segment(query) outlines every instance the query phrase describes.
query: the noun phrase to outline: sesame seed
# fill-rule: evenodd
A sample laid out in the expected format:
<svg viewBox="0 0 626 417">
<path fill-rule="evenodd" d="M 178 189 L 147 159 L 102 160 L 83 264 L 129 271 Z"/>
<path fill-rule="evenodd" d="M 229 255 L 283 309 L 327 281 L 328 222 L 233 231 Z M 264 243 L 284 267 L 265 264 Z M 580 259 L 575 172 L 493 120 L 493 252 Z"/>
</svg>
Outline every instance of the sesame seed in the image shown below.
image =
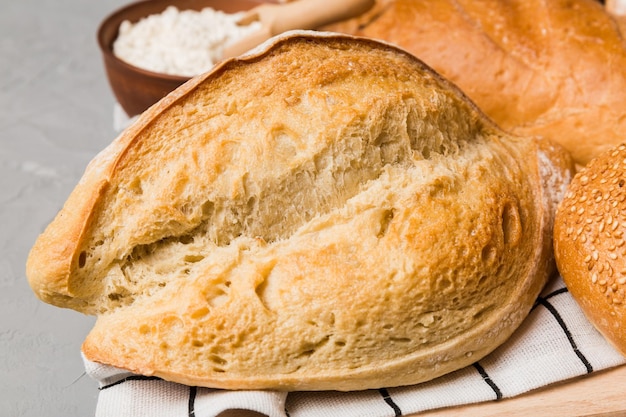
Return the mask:
<svg viewBox="0 0 626 417">
<path fill-rule="evenodd" d="M 617 254 L 613 253 L 609 253 L 608 256 L 610 259 L 615 260 L 618 258 Z"/>
<path fill-rule="evenodd" d="M 592 276 L 591 280 L 594 285 L 597 282 L 598 278 L 596 273 L 595 272 Z"/>
</svg>

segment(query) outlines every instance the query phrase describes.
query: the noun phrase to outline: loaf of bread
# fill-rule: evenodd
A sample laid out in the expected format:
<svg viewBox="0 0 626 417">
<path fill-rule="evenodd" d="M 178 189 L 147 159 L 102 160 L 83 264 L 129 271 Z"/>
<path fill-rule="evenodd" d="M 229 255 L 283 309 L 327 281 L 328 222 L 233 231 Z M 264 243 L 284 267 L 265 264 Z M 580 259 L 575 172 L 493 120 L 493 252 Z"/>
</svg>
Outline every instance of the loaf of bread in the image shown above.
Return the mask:
<svg viewBox="0 0 626 417">
<path fill-rule="evenodd" d="M 539 135 L 562 144 L 573 156 L 580 167 L 602 152 L 622 142 L 626 124 L 626 44 L 616 23 L 597 0 L 485 0 L 379 0 L 374 9 L 359 18 L 337 24 L 327 29 L 382 39 L 401 46 L 415 55 L 458 86 L 489 116 L 504 129 L 518 135 Z"/>
<path fill-rule="evenodd" d="M 195 78 L 156 104 L 92 161 L 62 210 L 33 246 L 26 269 L 32 288 L 44 301 L 99 316 L 82 350 L 87 359 L 190 385 L 235 389 L 351 390 L 419 383 L 473 363 L 501 344 L 522 322 L 553 268 L 552 233 L 554 213 L 574 171 L 572 161 L 561 147 L 546 141 L 509 136 L 492 123 L 455 87 L 409 53 L 374 40 L 331 34 L 297 32 L 276 39 L 246 57 L 227 61 L 208 74 Z"/>
<path fill-rule="evenodd" d="M 606 152 L 590 162 L 587 166 L 578 173 L 571 183 L 571 187 L 558 209 L 555 224 L 554 234 L 555 254 L 559 269 L 568 288 L 590 321 L 617 350 L 626 356 L 626 248 L 624 231 L 626 231 L 626 145 L 622 144 Z"/>
</svg>

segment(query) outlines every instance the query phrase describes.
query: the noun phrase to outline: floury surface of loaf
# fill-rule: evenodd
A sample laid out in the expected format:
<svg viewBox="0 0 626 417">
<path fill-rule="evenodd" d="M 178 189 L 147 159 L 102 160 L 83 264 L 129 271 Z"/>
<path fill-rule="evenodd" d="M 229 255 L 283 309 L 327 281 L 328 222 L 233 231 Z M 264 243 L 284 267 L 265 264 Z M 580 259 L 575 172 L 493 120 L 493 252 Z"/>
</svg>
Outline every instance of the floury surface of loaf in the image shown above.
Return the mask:
<svg viewBox="0 0 626 417">
<path fill-rule="evenodd" d="M 523 136 L 539 136 L 558 142 L 569 151 L 579 167 L 624 141 L 626 102 L 626 33 L 606 11 L 602 1 L 592 0 L 377 0 L 376 5 L 360 17 L 332 25 L 326 29 L 384 40 L 400 46 L 417 56 L 441 74 L 456 84 L 488 115 L 507 131 Z"/>
<path fill-rule="evenodd" d="M 551 237 L 554 211 L 573 172 L 570 157 L 557 145 L 503 134 L 457 89 L 410 54 L 376 41 L 331 34 L 293 33 L 277 39 L 245 58 L 227 61 L 208 74 L 196 77 L 150 109 L 92 162 L 61 212 L 36 242 L 27 265 L 29 281 L 44 301 L 99 316 L 82 349 L 88 359 L 186 384 L 230 389 L 351 390 L 412 384 L 437 377 L 478 360 L 506 340 L 525 317 L 553 268 Z"/>
</svg>

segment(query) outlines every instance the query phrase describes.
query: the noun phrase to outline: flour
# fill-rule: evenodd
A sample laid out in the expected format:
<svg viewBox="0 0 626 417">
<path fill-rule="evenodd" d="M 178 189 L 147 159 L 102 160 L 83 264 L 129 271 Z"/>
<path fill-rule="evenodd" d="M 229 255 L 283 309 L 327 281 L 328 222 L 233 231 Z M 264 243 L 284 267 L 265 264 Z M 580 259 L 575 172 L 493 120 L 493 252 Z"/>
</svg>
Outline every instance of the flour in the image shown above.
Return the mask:
<svg viewBox="0 0 626 417">
<path fill-rule="evenodd" d="M 190 77 L 210 70 L 221 58 L 224 46 L 249 34 L 259 30 L 262 26 L 258 21 L 247 25 L 237 26 L 237 21 L 243 16 L 243 12 L 231 14 L 209 8 L 200 11 L 188 10 L 179 11 L 175 6 L 170 6 L 161 13 L 148 16 L 135 23 L 126 20 L 120 25 L 118 38 L 114 41 L 113 52 L 117 57 L 137 67 L 155 72 Z"/>
</svg>

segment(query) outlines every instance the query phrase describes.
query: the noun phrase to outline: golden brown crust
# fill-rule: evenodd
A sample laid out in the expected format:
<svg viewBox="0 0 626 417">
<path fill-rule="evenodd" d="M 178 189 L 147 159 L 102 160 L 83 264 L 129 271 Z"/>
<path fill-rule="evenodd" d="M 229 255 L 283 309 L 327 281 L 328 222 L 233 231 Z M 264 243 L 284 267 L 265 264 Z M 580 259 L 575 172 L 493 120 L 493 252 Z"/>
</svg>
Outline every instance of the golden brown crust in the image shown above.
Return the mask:
<svg viewBox="0 0 626 417">
<path fill-rule="evenodd" d="M 370 13 L 357 19 L 333 25 L 330 29 L 386 40 L 407 49 L 461 88 L 484 111 L 503 128 L 519 135 L 543 136 L 564 146 L 581 166 L 597 155 L 621 142 L 625 128 L 626 78 L 626 53 L 624 40 L 615 22 L 596 0 L 533 0 L 497 1 L 451 0 L 437 1 L 415 0 L 380 0 Z"/>
<path fill-rule="evenodd" d="M 187 384 L 232 389 L 327 389 L 348 390 L 410 384 L 434 378 L 478 360 L 506 340 L 525 317 L 553 268 L 551 235 L 554 209 L 572 175 L 571 160 L 565 150 L 549 142 L 507 135 L 491 122 L 455 87 L 410 54 L 373 40 L 335 34 L 290 34 L 241 59 L 229 61 L 185 85 L 152 108 L 93 161 L 62 211 L 32 250 L 28 272 L 35 290 L 47 301 L 99 316 L 82 349 L 88 359 Z M 62 239 L 71 242 L 62 254 L 46 252 Z"/>
<path fill-rule="evenodd" d="M 41 300 L 60 307 L 70 308 L 89 313 L 90 309 L 80 297 L 82 282 L 76 284 L 71 280 L 80 261 L 80 244 L 88 228 L 97 205 L 101 203 L 119 160 L 144 129 L 148 128 L 154 116 L 162 112 L 191 90 L 197 81 L 193 80 L 146 111 L 137 122 L 124 131 L 112 144 L 93 159 L 86 169 L 80 181 L 70 195 L 55 219 L 37 239 L 28 256 L 26 266 L 26 275 L 32 289 Z"/>
<path fill-rule="evenodd" d="M 560 205 L 557 212 L 554 235 L 555 245 L 555 255 L 559 269 L 568 288 L 592 323 L 622 354 L 626 354 L 626 248 L 624 230 L 626 207 L 626 146 L 620 145 L 593 160 L 576 175 L 566 196 Z"/>
</svg>

